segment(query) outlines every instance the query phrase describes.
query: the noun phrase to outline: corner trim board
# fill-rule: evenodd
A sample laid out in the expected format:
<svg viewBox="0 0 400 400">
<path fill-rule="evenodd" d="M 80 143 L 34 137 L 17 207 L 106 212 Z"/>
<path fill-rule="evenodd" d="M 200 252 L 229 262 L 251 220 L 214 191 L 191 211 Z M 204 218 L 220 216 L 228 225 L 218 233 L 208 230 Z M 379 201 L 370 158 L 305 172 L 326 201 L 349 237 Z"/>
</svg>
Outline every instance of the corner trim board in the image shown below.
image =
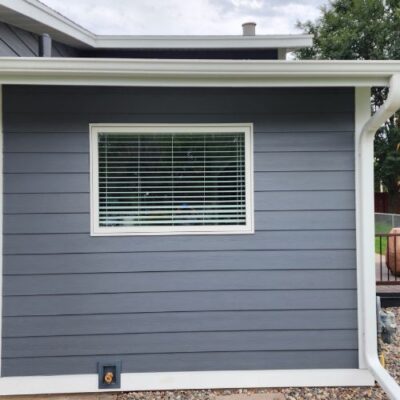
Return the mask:
<svg viewBox="0 0 400 400">
<path fill-rule="evenodd" d="M 370 372 L 365 369 L 312 369 L 308 370 L 224 371 L 178 372 L 152 373 L 125 373 L 121 375 L 121 387 L 119 391 L 167 390 L 231 388 L 282 387 L 299 387 L 312 386 L 316 387 L 329 386 L 370 386 L 374 384 L 374 380 Z M 88 374 L 86 375 L 71 375 L 24 377 L 6 377 L 0 379 L 0 395 L 22 395 L 29 394 L 98 392 L 98 374 Z"/>
</svg>

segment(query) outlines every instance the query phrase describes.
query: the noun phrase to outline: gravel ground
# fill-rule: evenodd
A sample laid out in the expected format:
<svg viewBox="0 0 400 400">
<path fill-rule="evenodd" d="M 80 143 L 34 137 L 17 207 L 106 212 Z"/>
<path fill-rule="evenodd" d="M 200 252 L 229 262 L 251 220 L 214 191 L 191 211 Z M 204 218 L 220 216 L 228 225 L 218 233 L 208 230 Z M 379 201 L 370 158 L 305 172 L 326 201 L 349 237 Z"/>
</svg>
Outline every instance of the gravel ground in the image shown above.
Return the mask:
<svg viewBox="0 0 400 400">
<path fill-rule="evenodd" d="M 335 399 L 346 400 L 386 400 L 387 397 L 378 385 L 372 388 L 295 388 L 273 389 L 252 389 L 230 390 L 206 390 L 184 391 L 146 392 L 140 392 L 122 393 L 117 396 L 117 400 L 215 400 L 219 396 L 232 394 L 277 393 L 281 393 L 285 395 L 286 400 L 331 400 Z M 394 343 L 390 345 L 383 345 L 383 349 L 385 353 L 386 366 L 390 373 L 400 384 L 400 332 L 398 332 L 395 339 Z M 394 312 L 396 316 L 398 331 L 400 331 L 400 308 L 388 308 L 387 310 Z"/>
</svg>

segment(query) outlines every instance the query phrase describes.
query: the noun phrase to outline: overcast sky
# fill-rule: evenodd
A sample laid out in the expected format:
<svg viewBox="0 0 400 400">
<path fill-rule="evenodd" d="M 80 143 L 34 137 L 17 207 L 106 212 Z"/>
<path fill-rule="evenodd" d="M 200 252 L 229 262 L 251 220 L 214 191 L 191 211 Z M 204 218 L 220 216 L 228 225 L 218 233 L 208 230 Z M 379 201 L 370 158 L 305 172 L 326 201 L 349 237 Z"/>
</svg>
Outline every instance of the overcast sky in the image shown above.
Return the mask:
<svg viewBox="0 0 400 400">
<path fill-rule="evenodd" d="M 200 34 L 241 34 L 241 23 L 248 21 L 253 21 L 257 23 L 257 34 L 274 34 L 297 33 L 295 26 L 297 20 L 316 19 L 319 14 L 319 7 L 327 2 L 327 0 L 40 0 L 72 20 L 93 32 L 99 34 L 141 34 L 145 35 Z"/>
</svg>

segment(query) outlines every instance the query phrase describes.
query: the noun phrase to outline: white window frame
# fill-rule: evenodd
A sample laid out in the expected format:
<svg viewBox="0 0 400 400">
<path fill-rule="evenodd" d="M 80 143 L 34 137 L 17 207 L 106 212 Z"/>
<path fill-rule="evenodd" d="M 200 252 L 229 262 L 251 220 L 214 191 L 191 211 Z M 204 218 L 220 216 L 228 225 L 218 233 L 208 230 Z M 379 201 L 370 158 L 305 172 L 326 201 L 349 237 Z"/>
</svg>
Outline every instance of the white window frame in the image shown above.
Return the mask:
<svg viewBox="0 0 400 400">
<path fill-rule="evenodd" d="M 254 188 L 253 147 L 253 123 L 217 124 L 124 124 L 110 123 L 104 124 L 96 123 L 89 125 L 90 131 L 90 212 L 91 236 L 111 236 L 156 235 L 201 234 L 249 234 L 254 233 L 254 198 L 253 194 Z M 139 227 L 135 226 L 127 227 L 101 227 L 99 223 L 99 187 L 98 164 L 98 134 L 103 133 L 115 134 L 126 133 L 187 133 L 231 133 L 232 131 L 245 133 L 245 183 L 246 225 L 214 226 L 147 226 Z"/>
</svg>

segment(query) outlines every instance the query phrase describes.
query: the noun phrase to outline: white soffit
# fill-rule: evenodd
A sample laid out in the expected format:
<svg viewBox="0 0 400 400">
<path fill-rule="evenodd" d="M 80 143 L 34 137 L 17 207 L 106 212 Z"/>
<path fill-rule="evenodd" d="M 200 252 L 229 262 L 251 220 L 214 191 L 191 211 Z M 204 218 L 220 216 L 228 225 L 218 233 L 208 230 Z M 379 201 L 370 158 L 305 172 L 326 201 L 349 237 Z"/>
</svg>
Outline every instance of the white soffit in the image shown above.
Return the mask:
<svg viewBox="0 0 400 400">
<path fill-rule="evenodd" d="M 239 49 L 244 48 L 249 49 L 286 48 L 292 50 L 292 49 L 308 47 L 312 46 L 312 36 L 308 35 L 268 35 L 246 36 L 212 36 L 208 35 L 196 36 L 179 36 L 175 35 L 163 36 L 128 36 L 100 35 L 95 37 L 95 48 L 107 48 L 156 49 L 230 49 L 234 48 Z"/>
<path fill-rule="evenodd" d="M 312 35 L 268 35 L 246 36 L 172 36 L 96 35 L 80 26 L 37 0 L 0 0 L 0 20 L 26 30 L 39 34 L 48 33 L 57 41 L 80 48 L 98 48 L 163 49 L 214 49 L 251 48 L 255 49 L 278 48 L 293 49 L 307 47 L 312 45 Z"/>
</svg>

